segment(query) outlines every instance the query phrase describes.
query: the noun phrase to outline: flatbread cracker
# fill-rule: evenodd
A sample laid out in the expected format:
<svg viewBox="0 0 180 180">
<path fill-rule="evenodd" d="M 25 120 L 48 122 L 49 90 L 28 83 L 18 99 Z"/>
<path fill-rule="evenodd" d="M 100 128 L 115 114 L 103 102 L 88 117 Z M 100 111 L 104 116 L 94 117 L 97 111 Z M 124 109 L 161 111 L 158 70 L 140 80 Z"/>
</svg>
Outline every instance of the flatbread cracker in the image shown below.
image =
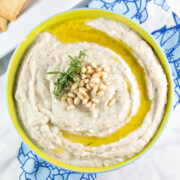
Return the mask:
<svg viewBox="0 0 180 180">
<path fill-rule="evenodd" d="M 2 17 L 0 17 L 0 33 L 2 30 L 2 32 L 6 31 L 6 27 L 7 27 L 8 20 Z"/>
<path fill-rule="evenodd" d="M 0 16 L 1 16 L 11 21 L 14 21 L 16 18 L 19 12 L 19 11 L 25 2 L 25 0 L 0 0 Z"/>
</svg>

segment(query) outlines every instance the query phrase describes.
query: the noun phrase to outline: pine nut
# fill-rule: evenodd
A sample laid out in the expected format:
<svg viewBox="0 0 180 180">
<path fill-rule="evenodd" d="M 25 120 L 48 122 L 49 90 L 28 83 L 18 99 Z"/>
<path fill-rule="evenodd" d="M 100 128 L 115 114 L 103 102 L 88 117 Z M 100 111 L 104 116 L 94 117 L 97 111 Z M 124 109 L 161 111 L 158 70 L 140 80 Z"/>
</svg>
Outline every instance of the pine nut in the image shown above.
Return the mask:
<svg viewBox="0 0 180 180">
<path fill-rule="evenodd" d="M 86 96 L 86 91 L 84 89 L 80 88 L 79 91 L 79 92 L 82 96 Z"/>
<path fill-rule="evenodd" d="M 81 101 L 79 97 L 76 97 L 74 100 L 74 104 L 76 105 L 80 104 Z"/>
<path fill-rule="evenodd" d="M 90 82 L 89 84 L 92 88 L 96 85 L 94 83 Z"/>
<path fill-rule="evenodd" d="M 83 104 L 87 104 L 88 100 L 89 99 L 83 99 L 82 102 Z"/>
<path fill-rule="evenodd" d="M 93 112 L 95 111 L 96 104 L 94 103 L 93 102 L 90 108 L 90 111 Z"/>
<path fill-rule="evenodd" d="M 91 93 L 92 98 L 93 97 L 97 95 L 97 91 L 92 90 Z"/>
<path fill-rule="evenodd" d="M 69 111 L 73 110 L 74 108 L 75 110 L 75 106 L 74 105 L 70 105 L 68 106 L 67 106 L 66 110 Z"/>
<path fill-rule="evenodd" d="M 62 101 L 66 101 L 66 100 L 62 95 L 61 100 Z"/>
<path fill-rule="evenodd" d="M 102 71 L 101 76 L 103 80 L 107 78 L 107 73 L 103 72 Z"/>
<path fill-rule="evenodd" d="M 88 99 L 89 99 L 89 97 L 87 93 L 82 89 L 79 89 L 79 93 L 84 97 Z"/>
<path fill-rule="evenodd" d="M 72 92 L 75 92 L 73 93 L 77 95 L 78 89 L 76 89 Z"/>
<path fill-rule="evenodd" d="M 104 90 L 106 89 L 106 86 L 104 84 L 100 84 L 99 87 L 99 89 Z"/>
<path fill-rule="evenodd" d="M 73 103 L 73 99 L 70 97 L 68 97 L 67 100 L 70 105 L 74 104 Z"/>
<path fill-rule="evenodd" d="M 108 105 L 108 106 L 112 107 L 110 106 L 113 106 L 116 101 L 116 98 L 111 98 L 113 99 L 109 100 Z"/>
<path fill-rule="evenodd" d="M 98 78 L 93 78 L 92 77 L 91 82 L 95 83 L 99 83 L 100 81 L 100 79 Z"/>
<path fill-rule="evenodd" d="M 86 88 L 89 90 L 93 89 L 92 88 L 89 84 L 86 84 Z"/>
<path fill-rule="evenodd" d="M 89 97 L 87 93 L 84 97 L 87 99 L 89 99 Z"/>
<path fill-rule="evenodd" d="M 93 90 L 91 92 L 92 97 L 96 96 L 97 95 L 98 85 L 95 85 L 93 88 Z"/>
<path fill-rule="evenodd" d="M 86 78 L 86 75 L 84 74 L 82 74 L 81 78 L 84 79 Z"/>
<path fill-rule="evenodd" d="M 98 85 L 95 85 L 93 89 L 93 91 L 97 91 L 98 89 Z"/>
<path fill-rule="evenodd" d="M 89 83 L 89 79 L 85 79 L 85 83 Z"/>
<path fill-rule="evenodd" d="M 95 69 L 96 67 L 97 69 L 97 65 L 95 63 L 91 63 L 90 66 Z"/>
<path fill-rule="evenodd" d="M 87 108 L 90 108 L 92 103 L 90 100 L 86 105 Z"/>
<path fill-rule="evenodd" d="M 109 82 L 105 81 L 104 82 L 103 81 L 104 85 L 109 86 Z"/>
<path fill-rule="evenodd" d="M 78 86 L 77 82 L 76 84 L 75 82 L 71 87 L 71 91 L 75 90 Z"/>
<path fill-rule="evenodd" d="M 89 79 L 91 79 L 91 75 L 90 74 L 86 74 L 86 77 Z"/>
<path fill-rule="evenodd" d="M 94 74 L 95 70 L 94 72 L 94 69 L 92 69 L 90 74 Z"/>
<path fill-rule="evenodd" d="M 82 100 L 85 98 L 78 92 L 77 93 L 78 97 Z"/>
<path fill-rule="evenodd" d="M 66 101 L 68 96 L 66 93 L 61 97 L 61 101 Z"/>
<path fill-rule="evenodd" d="M 97 99 L 93 98 L 92 101 L 92 102 L 97 103 L 101 102 L 98 100 L 100 99 Z"/>
<path fill-rule="evenodd" d="M 85 91 L 86 93 L 88 90 L 86 88 L 82 87 L 80 88 L 78 88 Z"/>
<path fill-rule="evenodd" d="M 69 97 L 75 98 L 76 97 L 74 93 L 70 92 L 68 94 Z"/>
<path fill-rule="evenodd" d="M 87 74 L 91 74 L 92 70 L 91 66 L 87 66 L 87 71 L 86 72 Z"/>
<path fill-rule="evenodd" d="M 108 67 L 103 67 L 102 69 L 103 71 L 108 73 L 110 70 L 110 68 Z"/>
<path fill-rule="evenodd" d="M 94 78 L 98 78 L 102 75 L 99 73 L 95 73 L 91 76 Z"/>
<path fill-rule="evenodd" d="M 102 70 L 102 68 L 100 67 L 98 67 L 94 70 L 97 72 L 101 72 Z"/>
<path fill-rule="evenodd" d="M 103 96 L 104 92 L 101 90 L 100 89 L 97 93 L 98 96 Z"/>
<path fill-rule="evenodd" d="M 84 86 L 85 85 L 85 81 L 83 80 L 80 81 L 80 86 Z"/>
<path fill-rule="evenodd" d="M 82 73 L 85 73 L 86 72 L 86 68 L 84 66 L 82 69 Z"/>
</svg>

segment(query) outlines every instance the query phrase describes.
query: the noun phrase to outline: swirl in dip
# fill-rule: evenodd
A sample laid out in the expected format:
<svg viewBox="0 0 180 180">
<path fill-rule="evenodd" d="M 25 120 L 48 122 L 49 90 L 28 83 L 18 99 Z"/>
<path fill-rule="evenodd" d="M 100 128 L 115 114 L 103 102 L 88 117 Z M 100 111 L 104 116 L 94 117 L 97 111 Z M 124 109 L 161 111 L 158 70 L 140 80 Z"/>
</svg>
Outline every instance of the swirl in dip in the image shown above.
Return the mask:
<svg viewBox="0 0 180 180">
<path fill-rule="evenodd" d="M 113 20 L 100 18 L 96 19 L 75 19 L 67 21 L 40 34 L 37 37 L 27 51 L 24 57 L 16 78 L 15 95 L 17 114 L 26 132 L 36 145 L 48 154 L 63 162 L 74 165 L 86 167 L 100 167 L 115 164 L 124 160 L 134 155 L 144 148 L 154 135 L 162 120 L 167 99 L 167 83 L 166 76 L 162 68 L 156 55 L 152 49 L 138 34 L 128 27 L 121 23 Z M 59 100 L 53 96 L 54 83 L 57 79 L 57 75 L 48 75 L 47 72 L 56 70 L 61 71 L 66 70 L 71 60 L 67 55 L 77 56 L 81 49 L 85 49 L 88 57 L 84 59 L 84 63 L 95 63 L 96 65 L 109 67 L 110 71 L 106 80 L 109 85 L 104 91 L 103 95 L 98 97 L 99 101 L 94 111 L 91 111 L 82 103 L 78 105 L 72 111 L 67 111 L 67 102 Z M 113 96 L 116 100 L 113 106 L 106 105 Z"/>
</svg>

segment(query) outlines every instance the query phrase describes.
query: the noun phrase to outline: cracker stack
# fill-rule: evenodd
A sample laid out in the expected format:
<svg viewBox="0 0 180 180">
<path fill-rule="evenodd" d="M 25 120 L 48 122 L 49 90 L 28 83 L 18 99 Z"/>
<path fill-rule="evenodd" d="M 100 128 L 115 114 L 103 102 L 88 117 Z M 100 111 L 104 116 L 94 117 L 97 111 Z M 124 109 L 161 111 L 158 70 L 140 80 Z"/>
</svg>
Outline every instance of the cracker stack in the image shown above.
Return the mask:
<svg viewBox="0 0 180 180">
<path fill-rule="evenodd" d="M 7 26 L 8 20 L 11 21 L 17 20 L 16 19 L 18 14 L 21 8 L 25 2 L 25 0 L 0 0 L 0 31 L 5 31 Z"/>
</svg>

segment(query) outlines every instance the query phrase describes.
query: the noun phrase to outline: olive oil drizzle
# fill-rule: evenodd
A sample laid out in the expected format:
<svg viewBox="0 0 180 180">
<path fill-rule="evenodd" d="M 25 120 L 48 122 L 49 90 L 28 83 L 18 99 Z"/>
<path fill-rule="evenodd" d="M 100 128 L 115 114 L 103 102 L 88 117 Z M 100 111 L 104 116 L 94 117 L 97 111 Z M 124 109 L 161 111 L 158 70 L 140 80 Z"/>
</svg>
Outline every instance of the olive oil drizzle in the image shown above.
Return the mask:
<svg viewBox="0 0 180 180">
<path fill-rule="evenodd" d="M 93 136 L 93 137 L 74 134 L 66 131 L 62 131 L 63 137 L 73 143 L 80 143 L 86 146 L 92 147 L 96 147 L 113 143 L 128 135 L 130 133 L 138 129 L 141 125 L 146 115 L 150 109 L 151 105 L 151 101 L 148 97 L 147 87 L 146 86 L 145 73 L 143 68 L 140 64 L 137 59 L 133 54 L 133 50 L 126 44 L 120 39 L 116 39 L 101 31 L 91 27 L 86 24 L 87 19 L 72 19 L 61 24 L 47 31 L 53 34 L 59 40 L 63 43 L 74 43 L 81 42 L 85 41 L 91 43 L 95 43 L 101 46 L 107 47 L 116 53 L 123 58 L 125 62 L 129 65 L 136 79 L 140 92 L 140 105 L 136 115 L 133 116 L 128 123 L 127 123 L 122 127 L 113 133 L 105 137 L 101 138 Z"/>
</svg>

